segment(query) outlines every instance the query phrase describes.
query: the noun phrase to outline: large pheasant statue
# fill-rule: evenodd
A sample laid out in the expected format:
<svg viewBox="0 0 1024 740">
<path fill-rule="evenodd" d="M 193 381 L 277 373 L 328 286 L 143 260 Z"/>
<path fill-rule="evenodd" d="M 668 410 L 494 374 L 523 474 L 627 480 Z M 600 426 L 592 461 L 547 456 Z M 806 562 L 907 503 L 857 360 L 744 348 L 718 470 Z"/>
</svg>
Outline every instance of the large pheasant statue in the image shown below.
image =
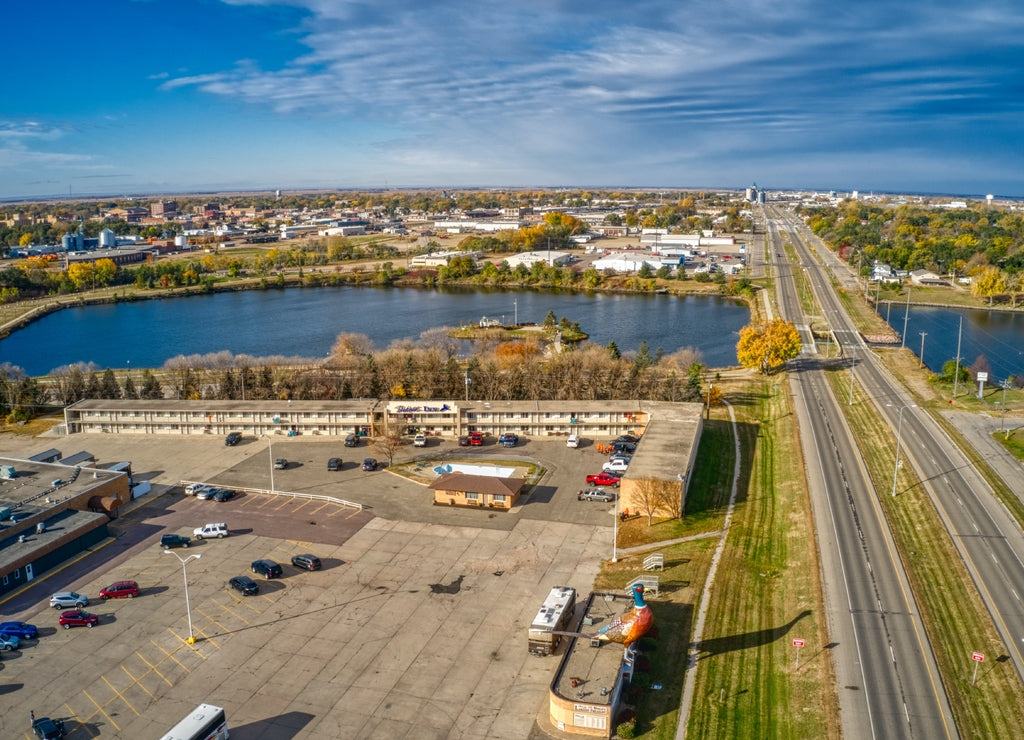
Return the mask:
<svg viewBox="0 0 1024 740">
<path fill-rule="evenodd" d="M 636 584 L 633 589 L 634 606 L 633 610 L 622 615 L 600 629 L 592 637 L 603 640 L 622 643 L 628 646 L 648 632 L 653 624 L 653 613 L 644 600 L 644 585 Z"/>
</svg>

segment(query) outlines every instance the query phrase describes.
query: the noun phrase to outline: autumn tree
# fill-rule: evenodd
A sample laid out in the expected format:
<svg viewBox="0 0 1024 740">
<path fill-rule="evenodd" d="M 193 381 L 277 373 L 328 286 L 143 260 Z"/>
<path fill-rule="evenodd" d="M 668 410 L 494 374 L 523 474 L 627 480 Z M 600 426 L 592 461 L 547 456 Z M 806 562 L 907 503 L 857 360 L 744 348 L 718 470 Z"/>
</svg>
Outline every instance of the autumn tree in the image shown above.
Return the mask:
<svg viewBox="0 0 1024 740">
<path fill-rule="evenodd" d="M 787 361 L 796 357 L 800 353 L 801 343 L 799 334 L 793 323 L 780 319 L 774 319 L 765 323 L 745 326 L 741 331 L 737 349 L 738 361 L 745 367 L 758 369 L 763 374 L 769 374 L 781 368 Z"/>
</svg>

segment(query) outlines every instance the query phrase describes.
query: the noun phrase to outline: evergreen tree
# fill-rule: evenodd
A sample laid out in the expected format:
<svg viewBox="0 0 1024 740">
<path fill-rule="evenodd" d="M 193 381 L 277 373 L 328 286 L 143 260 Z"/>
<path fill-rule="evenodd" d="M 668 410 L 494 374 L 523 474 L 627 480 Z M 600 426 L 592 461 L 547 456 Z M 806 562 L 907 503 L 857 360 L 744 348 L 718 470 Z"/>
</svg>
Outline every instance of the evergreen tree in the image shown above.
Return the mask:
<svg viewBox="0 0 1024 740">
<path fill-rule="evenodd" d="M 125 379 L 123 386 L 122 393 L 123 398 L 132 400 L 140 398 L 131 375 L 129 373 Z"/>
<path fill-rule="evenodd" d="M 607 346 L 608 351 L 610 356 L 613 360 L 617 360 L 621 358 L 621 352 L 618 347 L 615 341 L 611 340 Z"/>
<path fill-rule="evenodd" d="M 88 399 L 97 399 L 102 397 L 101 385 L 95 372 L 91 372 L 90 374 L 85 388 L 84 397 Z"/>
<path fill-rule="evenodd" d="M 164 396 L 161 384 L 150 369 L 143 370 L 143 381 L 140 396 L 143 399 L 155 400 L 162 399 Z"/>
<path fill-rule="evenodd" d="M 112 369 L 106 368 L 102 376 L 102 380 L 100 386 L 100 397 L 104 399 L 119 399 L 121 396 L 121 391 Z"/>
</svg>

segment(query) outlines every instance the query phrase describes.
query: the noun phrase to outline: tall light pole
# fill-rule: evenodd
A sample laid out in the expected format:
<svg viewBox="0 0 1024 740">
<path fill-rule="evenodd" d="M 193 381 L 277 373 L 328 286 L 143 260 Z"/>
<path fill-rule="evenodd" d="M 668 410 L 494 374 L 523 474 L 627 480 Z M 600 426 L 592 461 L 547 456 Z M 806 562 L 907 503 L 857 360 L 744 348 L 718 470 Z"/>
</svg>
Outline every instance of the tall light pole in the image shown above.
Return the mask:
<svg viewBox="0 0 1024 740">
<path fill-rule="evenodd" d="M 921 343 L 920 358 L 919 356 L 920 362 L 920 367 L 924 367 L 925 364 L 923 359 L 924 343 L 925 338 L 927 335 L 927 333 L 923 331 L 920 332 L 921 338 Z"/>
<path fill-rule="evenodd" d="M 202 555 L 197 553 L 192 554 L 185 558 L 183 558 L 171 549 L 165 549 L 163 553 L 174 555 L 181 563 L 183 568 L 184 586 L 189 635 L 187 639 L 188 644 L 192 644 L 196 642 L 196 638 L 194 636 L 191 616 L 186 565 L 189 561 L 201 559 Z"/>
<path fill-rule="evenodd" d="M 901 349 L 906 347 L 906 335 L 909 316 L 910 288 L 910 286 L 908 286 L 907 298 L 906 303 L 904 322 L 902 336 Z"/>
<path fill-rule="evenodd" d="M 270 487 L 271 493 L 275 493 L 274 470 L 274 459 L 272 451 L 272 441 L 270 436 L 264 433 L 260 436 L 266 437 L 268 441 L 268 447 L 270 466 Z"/>
<path fill-rule="evenodd" d="M 896 441 L 895 463 L 892 489 L 891 496 L 895 498 L 898 472 L 900 465 L 900 455 L 901 433 L 903 411 L 908 408 L 916 408 L 916 405 L 900 406 L 899 411 L 898 429 Z M 887 407 L 894 407 L 894 404 L 886 404 Z"/>
<path fill-rule="evenodd" d="M 1009 379 L 1004 379 L 1001 384 L 1002 389 L 1001 420 L 1001 425 L 1003 428 L 1004 433 L 1007 439 L 1009 435 L 1008 430 L 1006 427 L 1005 419 L 1006 397 L 1006 392 L 1010 385 Z"/>
</svg>

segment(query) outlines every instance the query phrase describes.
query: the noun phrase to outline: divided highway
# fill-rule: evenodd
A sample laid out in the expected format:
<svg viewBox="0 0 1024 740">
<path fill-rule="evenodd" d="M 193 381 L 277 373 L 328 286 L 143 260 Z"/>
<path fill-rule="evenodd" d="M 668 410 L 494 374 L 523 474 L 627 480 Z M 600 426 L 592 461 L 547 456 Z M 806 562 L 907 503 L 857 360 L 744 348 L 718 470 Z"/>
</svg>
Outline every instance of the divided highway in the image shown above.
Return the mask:
<svg viewBox="0 0 1024 740">
<path fill-rule="evenodd" d="M 933 654 L 904 571 L 859 452 L 819 363 L 799 302 L 796 274 L 804 268 L 786 262 L 781 244 L 786 239 L 795 245 L 813 284 L 817 278 L 810 257 L 795 235 L 785 239 L 778 231 L 779 222 L 769 214 L 767 254 L 776 254 L 778 301 L 781 316 L 800 327 L 807 349 L 800 359 L 792 363 L 791 381 L 805 456 L 821 555 L 833 661 L 836 670 L 844 738 L 886 738 L 895 737 L 952 738 L 958 735 Z"/>
</svg>

